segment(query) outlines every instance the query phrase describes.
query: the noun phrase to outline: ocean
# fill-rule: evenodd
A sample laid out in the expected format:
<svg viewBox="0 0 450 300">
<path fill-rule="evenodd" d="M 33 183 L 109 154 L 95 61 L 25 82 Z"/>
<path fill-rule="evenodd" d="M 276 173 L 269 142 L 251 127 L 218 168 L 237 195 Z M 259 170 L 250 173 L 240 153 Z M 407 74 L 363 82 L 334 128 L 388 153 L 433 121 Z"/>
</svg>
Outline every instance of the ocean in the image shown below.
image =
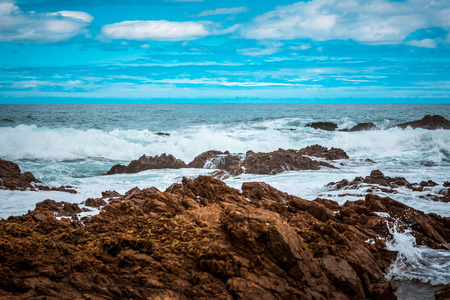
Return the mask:
<svg viewBox="0 0 450 300">
<path fill-rule="evenodd" d="M 242 183 L 248 181 L 263 181 L 282 191 L 310 200 L 320 197 L 334 200 L 342 204 L 349 200 L 358 200 L 365 191 L 331 191 L 325 186 L 329 182 L 368 176 L 372 170 L 378 169 L 388 176 L 403 176 L 410 182 L 433 180 L 440 185 L 423 192 L 415 192 L 401 187 L 396 194 L 378 193 L 425 212 L 450 217 L 450 204 L 428 200 L 426 194 L 436 194 L 444 182 L 450 180 L 450 130 L 401 129 L 389 127 L 395 124 L 421 119 L 427 114 L 438 114 L 450 120 L 450 105 L 326 104 L 118 104 L 54 105 L 0 105 L 0 158 L 16 162 L 23 172 L 29 171 L 45 184 L 53 186 L 71 185 L 79 192 L 74 195 L 60 192 L 0 191 L 0 218 L 23 214 L 34 208 L 36 203 L 46 199 L 79 203 L 90 197 L 100 197 L 102 191 L 113 190 L 122 193 L 136 186 L 142 188 L 153 186 L 162 190 L 186 176 L 192 178 L 202 174 L 211 174 L 212 169 L 150 170 L 135 174 L 103 176 L 114 164 L 126 164 L 144 154 L 149 155 L 171 154 L 187 163 L 206 150 L 227 150 L 233 153 L 244 153 L 249 150 L 267 152 L 282 149 L 297 149 L 316 144 L 328 147 L 338 147 L 346 151 L 350 159 L 335 162 L 338 169 L 323 168 L 318 171 L 289 171 L 274 175 L 256 175 L 244 174 L 224 180 L 229 185 L 239 189 Z M 407 233 L 394 233 L 395 239 L 389 244 L 390 248 L 399 252 L 399 258 L 387 276 L 398 282 L 415 282 L 425 294 L 414 292 L 416 299 L 433 299 L 430 293 L 434 286 L 450 283 L 450 251 L 434 250 L 424 247 L 414 247 L 415 239 Z M 355 132 L 325 131 L 304 127 L 308 122 L 329 121 L 338 124 L 338 129 L 350 128 L 361 122 L 374 122 L 381 130 Z M 170 135 L 155 135 L 159 131 Z"/>
</svg>

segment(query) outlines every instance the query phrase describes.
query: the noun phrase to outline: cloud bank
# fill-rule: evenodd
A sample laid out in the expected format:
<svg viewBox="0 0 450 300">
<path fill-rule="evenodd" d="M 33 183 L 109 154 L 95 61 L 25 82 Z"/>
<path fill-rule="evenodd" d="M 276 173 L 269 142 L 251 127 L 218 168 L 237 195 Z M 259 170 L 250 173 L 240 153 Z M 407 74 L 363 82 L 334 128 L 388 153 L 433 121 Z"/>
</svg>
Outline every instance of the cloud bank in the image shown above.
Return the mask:
<svg viewBox="0 0 450 300">
<path fill-rule="evenodd" d="M 0 41 L 26 42 L 29 43 L 55 43 L 68 40 L 78 35 L 87 33 L 87 28 L 93 19 L 93 17 L 87 13 L 79 11 L 63 11 L 48 13 L 36 13 L 32 12 L 26 13 L 22 12 L 18 6 L 12 3 L 0 3 Z"/>
<path fill-rule="evenodd" d="M 241 34 L 244 38 L 253 39 L 264 39 L 289 40 L 307 38 L 316 41 L 325 41 L 337 39 L 342 40 L 351 40 L 368 44 L 399 44 L 412 33 L 420 29 L 433 27 L 450 28 L 450 2 L 446 0 L 409 0 L 401 2 L 390 2 L 386 0 L 371 1 L 359 0 L 313 0 L 308 2 L 300 2 L 290 5 L 278 7 L 274 10 L 256 17 L 248 24 L 241 29 Z"/>
<path fill-rule="evenodd" d="M 160 20 L 156 21 L 125 21 L 118 23 L 111 24 L 103 26 L 101 30 L 102 34 L 102 38 L 111 39 L 116 39 L 135 40 L 142 41 L 146 40 L 161 41 L 178 41 L 193 40 L 205 37 L 213 33 L 215 25 L 213 22 L 202 21 L 196 22 L 172 22 L 164 20 Z"/>
</svg>

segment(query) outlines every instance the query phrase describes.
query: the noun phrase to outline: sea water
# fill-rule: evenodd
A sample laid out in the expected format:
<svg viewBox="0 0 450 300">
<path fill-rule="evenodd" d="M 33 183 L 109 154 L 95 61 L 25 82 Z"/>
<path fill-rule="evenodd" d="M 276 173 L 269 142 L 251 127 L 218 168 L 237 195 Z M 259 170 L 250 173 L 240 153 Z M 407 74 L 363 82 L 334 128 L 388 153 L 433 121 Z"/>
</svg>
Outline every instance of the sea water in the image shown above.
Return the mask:
<svg viewBox="0 0 450 300">
<path fill-rule="evenodd" d="M 267 152 L 282 149 L 297 149 L 316 144 L 328 147 L 338 147 L 346 151 L 350 159 L 333 162 L 338 169 L 323 168 L 318 171 L 290 171 L 275 175 L 255 175 L 245 174 L 224 180 L 229 185 L 238 189 L 245 181 L 263 181 L 283 191 L 311 200 L 320 197 L 331 199 L 342 204 L 346 201 L 362 199 L 366 190 L 332 191 L 325 185 L 330 182 L 369 175 L 372 170 L 378 169 L 388 176 L 401 176 L 412 182 L 432 180 L 440 185 L 421 192 L 415 192 L 401 187 L 396 194 L 378 194 L 391 197 L 416 209 L 450 217 L 450 203 L 435 202 L 426 198 L 428 194 L 437 194 L 443 183 L 450 180 L 450 130 L 403 129 L 390 127 L 396 124 L 421 119 L 427 114 L 438 114 L 450 120 L 450 105 L 286 104 L 93 104 L 81 105 L 0 105 L 0 158 L 16 162 L 23 171 L 30 171 L 45 184 L 53 186 L 71 185 L 79 192 L 75 195 L 60 192 L 0 191 L 0 217 L 23 214 L 35 207 L 35 203 L 47 199 L 79 203 L 90 197 L 100 197 L 102 191 L 113 190 L 122 193 L 136 186 L 142 188 L 153 186 L 163 190 L 175 182 L 180 182 L 183 177 L 194 178 L 199 175 L 212 173 L 213 169 L 150 170 L 134 174 L 103 176 L 114 164 L 126 164 L 144 154 L 153 156 L 168 153 L 188 163 L 204 151 L 217 150 L 244 153 L 249 150 Z M 389 246 L 399 252 L 400 259 L 388 273 L 392 280 L 415 281 L 433 285 L 441 285 L 450 280 L 450 267 L 448 263 L 441 263 L 442 257 L 449 258 L 449 251 L 437 252 L 427 248 L 413 247 L 414 251 L 406 254 L 413 242 L 407 233 L 398 233 Z M 360 122 L 374 122 L 380 130 L 356 132 L 326 131 L 304 127 L 310 122 L 327 121 L 336 123 L 339 129 L 350 128 Z M 155 135 L 159 131 L 170 135 Z"/>
</svg>

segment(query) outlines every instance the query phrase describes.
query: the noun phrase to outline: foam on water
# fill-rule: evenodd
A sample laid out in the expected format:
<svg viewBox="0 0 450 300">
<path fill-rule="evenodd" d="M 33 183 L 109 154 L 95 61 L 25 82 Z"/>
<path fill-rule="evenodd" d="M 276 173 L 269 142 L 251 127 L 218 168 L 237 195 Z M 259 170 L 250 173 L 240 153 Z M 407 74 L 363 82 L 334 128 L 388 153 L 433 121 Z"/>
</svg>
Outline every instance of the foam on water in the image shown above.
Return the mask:
<svg viewBox="0 0 450 300">
<path fill-rule="evenodd" d="M 387 227 L 394 238 L 386 243 L 388 250 L 398 251 L 396 260 L 391 266 L 386 276 L 389 280 L 404 281 L 411 281 L 415 280 L 433 285 L 444 285 L 450 282 L 450 250 L 431 249 L 425 246 L 417 246 L 415 238 L 411 234 L 410 229 L 403 232 L 398 231 L 396 224 Z"/>
</svg>

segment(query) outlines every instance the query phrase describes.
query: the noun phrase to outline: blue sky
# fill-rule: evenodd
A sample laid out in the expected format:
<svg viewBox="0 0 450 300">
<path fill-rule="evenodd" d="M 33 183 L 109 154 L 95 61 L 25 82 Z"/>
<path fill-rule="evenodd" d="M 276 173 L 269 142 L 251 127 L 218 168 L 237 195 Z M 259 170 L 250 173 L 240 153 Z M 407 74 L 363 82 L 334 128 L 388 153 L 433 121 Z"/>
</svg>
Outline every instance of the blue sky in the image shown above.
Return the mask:
<svg viewBox="0 0 450 300">
<path fill-rule="evenodd" d="M 450 0 L 408 0 L 404 1 L 330 0 L 292 1 L 178 0 L 28 0 L 0 1 L 0 103 L 150 102 L 377 102 L 400 103 L 450 103 Z"/>
</svg>

